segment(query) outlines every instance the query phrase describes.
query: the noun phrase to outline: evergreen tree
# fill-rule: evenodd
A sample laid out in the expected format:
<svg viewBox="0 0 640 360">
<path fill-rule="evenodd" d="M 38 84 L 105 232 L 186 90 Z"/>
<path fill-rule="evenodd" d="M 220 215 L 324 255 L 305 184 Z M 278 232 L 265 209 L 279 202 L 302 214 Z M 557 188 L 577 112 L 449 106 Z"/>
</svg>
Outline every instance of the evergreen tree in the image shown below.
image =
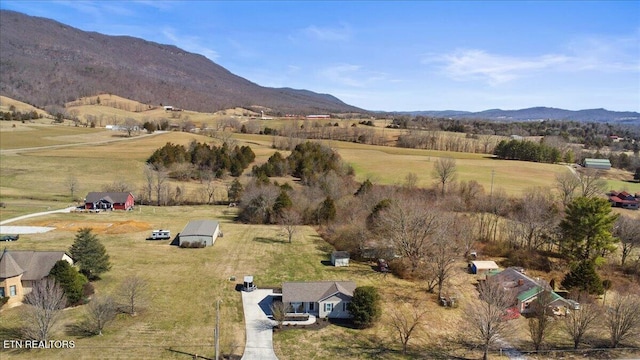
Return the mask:
<svg viewBox="0 0 640 360">
<path fill-rule="evenodd" d="M 80 228 L 77 233 L 73 244 L 70 249 L 70 254 L 80 269 L 80 272 L 86 276 L 90 280 L 98 279 L 100 274 L 110 270 L 111 266 L 106 249 L 99 240 L 92 232 L 92 228 Z"/>
<path fill-rule="evenodd" d="M 351 301 L 347 307 L 353 318 L 353 321 L 355 325 L 361 328 L 366 328 L 371 326 L 379 319 L 381 314 L 380 297 L 376 289 L 371 286 L 365 286 L 361 287 L 357 287 L 355 290 Z"/>
<path fill-rule="evenodd" d="M 328 222 L 335 219 L 337 210 L 334 201 L 329 195 L 321 204 L 317 211 L 318 215 L 318 223 L 324 222 Z"/>
<path fill-rule="evenodd" d="M 279 195 L 276 199 L 273 206 L 273 214 L 278 218 L 282 216 L 284 210 L 291 207 L 292 205 L 292 201 L 288 194 L 286 190 L 282 189 Z"/>
<path fill-rule="evenodd" d="M 229 201 L 234 202 L 238 201 L 239 200 L 241 196 L 243 191 L 243 187 L 238 178 L 234 179 L 229 188 L 228 193 L 228 197 Z"/>
<path fill-rule="evenodd" d="M 78 272 L 74 267 L 64 260 L 59 260 L 54 266 L 50 272 L 50 275 L 56 280 L 63 290 L 70 305 L 76 304 L 83 298 L 83 288 L 85 284 L 88 281 L 86 277 Z"/>
<path fill-rule="evenodd" d="M 568 204 L 565 217 L 560 223 L 561 235 L 561 247 L 563 254 L 572 260 L 581 261 L 592 261 L 607 254 L 609 252 L 615 250 L 615 243 L 619 240 L 612 235 L 613 226 L 618 216 L 617 214 L 611 214 L 611 207 L 607 199 L 597 198 L 578 197 Z"/>
<path fill-rule="evenodd" d="M 596 271 L 594 261 L 585 260 L 574 265 L 570 271 L 561 282 L 562 286 L 568 289 L 575 289 L 581 291 L 585 291 L 591 294 L 596 294 L 600 295 L 604 293 L 604 288 L 603 283 Z"/>
</svg>

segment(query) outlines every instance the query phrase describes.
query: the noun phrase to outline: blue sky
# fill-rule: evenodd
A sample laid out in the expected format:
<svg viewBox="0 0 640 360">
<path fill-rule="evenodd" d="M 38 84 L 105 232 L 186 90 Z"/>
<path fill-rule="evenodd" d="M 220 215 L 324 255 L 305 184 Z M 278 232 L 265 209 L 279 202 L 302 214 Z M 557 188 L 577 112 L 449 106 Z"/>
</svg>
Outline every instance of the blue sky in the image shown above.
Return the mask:
<svg viewBox="0 0 640 360">
<path fill-rule="evenodd" d="M 536 106 L 549 106 L 573 110 L 595 108 L 623 111 L 640 111 L 640 1 L 281 1 L 34 1 L 0 0 L 0 8 L 53 19 L 80 29 L 112 35 L 128 35 L 178 47 L 205 56 L 236 74 L 263 86 L 305 89 L 334 95 L 347 103 L 370 110 L 456 110 L 517 109 Z"/>
</svg>

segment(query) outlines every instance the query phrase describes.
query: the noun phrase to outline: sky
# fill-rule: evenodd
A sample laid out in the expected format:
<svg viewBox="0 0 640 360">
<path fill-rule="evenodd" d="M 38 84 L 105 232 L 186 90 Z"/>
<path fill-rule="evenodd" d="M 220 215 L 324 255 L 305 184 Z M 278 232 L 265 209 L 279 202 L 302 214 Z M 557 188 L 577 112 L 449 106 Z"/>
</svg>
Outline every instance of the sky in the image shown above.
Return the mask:
<svg viewBox="0 0 640 360">
<path fill-rule="evenodd" d="M 393 111 L 442 110 L 479 111 L 498 108 L 508 110 L 542 106 L 574 110 L 600 108 L 618 111 L 640 111 L 640 1 L 244 1 L 114 1 L 54 1 L 0 0 L 0 8 L 52 19 L 83 30 L 112 35 L 127 35 L 159 43 L 175 45 L 187 51 L 203 55 L 232 72 L 262 86 L 302 89 L 334 95 L 346 103 L 369 110 Z"/>
</svg>

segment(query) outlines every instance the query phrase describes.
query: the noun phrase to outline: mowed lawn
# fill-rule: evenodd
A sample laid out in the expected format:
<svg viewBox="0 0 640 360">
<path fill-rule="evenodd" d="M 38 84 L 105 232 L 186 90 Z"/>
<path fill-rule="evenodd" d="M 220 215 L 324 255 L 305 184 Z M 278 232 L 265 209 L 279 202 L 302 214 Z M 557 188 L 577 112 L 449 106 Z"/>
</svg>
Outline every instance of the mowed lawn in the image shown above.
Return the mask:
<svg viewBox="0 0 640 360">
<path fill-rule="evenodd" d="M 109 253 L 114 268 L 95 284 L 98 294 L 115 294 L 118 285 L 126 276 L 136 275 L 148 279 L 150 291 L 144 311 L 137 317 L 121 316 L 107 328 L 104 336 L 83 338 L 68 334 L 60 327 L 53 339 L 75 339 L 77 348 L 70 350 L 33 351 L 28 353 L 4 352 L 2 358 L 74 358 L 83 359 L 106 358 L 181 358 L 185 356 L 167 349 L 212 357 L 213 353 L 213 334 L 216 300 L 221 299 L 222 346 L 224 352 L 243 353 L 244 331 L 241 295 L 235 288 L 245 275 L 254 275 L 257 286 L 278 286 L 284 281 L 298 280 L 365 279 L 376 274 L 369 268 L 366 275 L 359 274 L 356 267 L 353 271 L 330 267 L 322 264 L 331 249 L 310 227 L 302 227 L 292 243 L 288 243 L 279 226 L 244 225 L 233 222 L 234 212 L 223 206 L 176 207 L 142 207 L 134 211 L 96 214 L 64 214 L 33 219 L 18 224 L 56 226 L 57 230 L 45 234 L 23 235 L 19 242 L 7 243 L 7 249 L 68 250 L 79 227 L 93 227 Z M 213 247 L 202 249 L 183 249 L 169 245 L 170 241 L 146 241 L 152 228 L 170 229 L 175 236 L 190 219 L 219 219 L 224 236 L 218 239 Z M 11 329 L 18 324 L 19 307 L 0 312 L 1 340 L 10 339 Z M 64 311 L 64 323 L 72 323 L 82 316 L 84 309 L 80 307 Z"/>
</svg>

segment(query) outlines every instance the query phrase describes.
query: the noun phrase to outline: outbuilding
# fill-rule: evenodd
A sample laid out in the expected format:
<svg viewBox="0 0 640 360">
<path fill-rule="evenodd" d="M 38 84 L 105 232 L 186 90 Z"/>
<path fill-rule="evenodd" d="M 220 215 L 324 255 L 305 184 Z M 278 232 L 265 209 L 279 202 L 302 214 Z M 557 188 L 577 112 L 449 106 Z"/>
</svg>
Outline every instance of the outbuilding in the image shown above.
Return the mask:
<svg viewBox="0 0 640 360">
<path fill-rule="evenodd" d="M 499 266 L 493 261 L 472 261 L 470 264 L 469 269 L 472 274 L 487 274 L 491 272 L 499 269 Z"/>
<path fill-rule="evenodd" d="M 336 267 L 349 266 L 349 262 L 350 256 L 348 252 L 346 251 L 333 251 L 331 255 L 331 264 Z"/>
<path fill-rule="evenodd" d="M 587 168 L 591 168 L 601 170 L 610 170 L 611 168 L 611 164 L 609 159 L 600 159 L 586 158 L 583 163 L 584 167 Z"/>
<path fill-rule="evenodd" d="M 199 247 L 212 246 L 215 242 L 220 233 L 219 222 L 214 220 L 193 220 L 188 223 L 179 235 L 179 247 Z"/>
</svg>

